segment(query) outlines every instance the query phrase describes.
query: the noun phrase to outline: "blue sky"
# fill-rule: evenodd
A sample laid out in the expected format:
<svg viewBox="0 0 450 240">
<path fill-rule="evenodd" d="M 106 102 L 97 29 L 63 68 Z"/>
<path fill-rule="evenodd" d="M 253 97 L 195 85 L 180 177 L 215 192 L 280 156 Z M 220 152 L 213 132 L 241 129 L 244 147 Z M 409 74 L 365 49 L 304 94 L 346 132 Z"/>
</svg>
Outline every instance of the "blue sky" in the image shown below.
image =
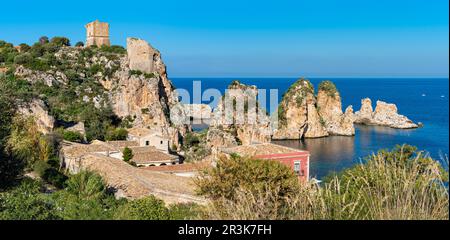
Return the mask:
<svg viewBox="0 0 450 240">
<path fill-rule="evenodd" d="M 50 1 L 33 1 L 21 0 L 20 4 L 14 1 L 2 1 L 0 19 L 0 39 L 18 44 L 23 42 L 31 44 L 41 36 L 68 36 L 74 43 L 85 38 L 84 24 L 96 19 L 109 22 L 112 44 L 125 45 L 127 36 L 144 38 L 161 51 L 171 77 L 295 77 L 299 76 L 314 77 L 328 76 L 333 77 L 448 77 L 449 71 L 449 0 L 302 0 L 252 1 L 240 0 L 216 1 L 211 0 L 191 1 Z"/>
</svg>

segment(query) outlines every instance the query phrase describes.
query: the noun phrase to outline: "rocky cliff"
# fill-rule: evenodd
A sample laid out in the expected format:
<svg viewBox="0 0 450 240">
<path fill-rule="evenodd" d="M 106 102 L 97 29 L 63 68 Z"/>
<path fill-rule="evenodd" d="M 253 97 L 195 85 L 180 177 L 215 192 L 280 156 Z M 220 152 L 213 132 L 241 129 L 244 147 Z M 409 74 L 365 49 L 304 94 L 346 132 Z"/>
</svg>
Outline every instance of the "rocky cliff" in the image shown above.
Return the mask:
<svg viewBox="0 0 450 240">
<path fill-rule="evenodd" d="M 51 116 L 49 115 L 47 106 L 45 104 L 42 100 L 38 99 L 33 99 L 32 101 L 27 103 L 21 104 L 21 105 L 18 109 L 18 113 L 26 117 L 32 117 L 36 123 L 37 129 L 44 134 L 47 134 L 51 132 L 55 126 L 55 119 Z"/>
<path fill-rule="evenodd" d="M 143 40 L 135 38 L 128 38 L 127 43 L 128 50 L 118 46 L 96 48 L 95 47 L 81 48 L 55 45 L 54 43 L 36 44 L 27 52 L 19 54 L 22 64 L 14 65 L 14 78 L 27 80 L 35 97 L 45 102 L 56 119 L 65 122 L 85 122 L 87 134 L 98 135 L 99 128 L 107 128 L 107 124 L 116 124 L 118 118 L 125 120 L 132 126 L 154 128 L 160 129 L 166 136 L 171 138 L 174 145 L 178 144 L 178 138 L 188 130 L 186 126 L 175 126 L 170 119 L 170 108 L 178 103 L 171 81 L 167 78 L 166 67 L 159 52 Z"/>
<path fill-rule="evenodd" d="M 392 104 L 381 101 L 377 101 L 375 111 L 373 111 L 371 99 L 370 98 L 366 98 L 361 100 L 361 109 L 355 113 L 355 123 L 369 125 L 376 125 L 402 129 L 417 128 L 419 125 L 413 122 L 405 116 L 398 114 L 398 110 L 395 104 Z"/>
</svg>

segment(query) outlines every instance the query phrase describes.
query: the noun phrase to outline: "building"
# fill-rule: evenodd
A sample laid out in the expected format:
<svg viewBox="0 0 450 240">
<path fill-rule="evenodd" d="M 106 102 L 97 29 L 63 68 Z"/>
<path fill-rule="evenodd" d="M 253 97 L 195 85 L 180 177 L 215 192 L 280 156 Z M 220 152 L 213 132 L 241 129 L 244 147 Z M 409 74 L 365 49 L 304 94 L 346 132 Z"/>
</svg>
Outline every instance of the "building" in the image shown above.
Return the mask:
<svg viewBox="0 0 450 240">
<path fill-rule="evenodd" d="M 169 152 L 169 139 L 165 137 L 162 136 L 162 134 L 154 130 L 149 129 L 145 128 L 130 128 L 132 129 L 128 129 L 128 136 L 127 140 L 131 141 L 135 141 L 139 143 L 137 144 L 142 147 L 147 146 L 152 146 L 159 150 L 164 152 L 167 153 Z"/>
<path fill-rule="evenodd" d="M 103 45 L 110 46 L 109 31 L 109 24 L 105 22 L 99 22 L 97 19 L 96 21 L 85 24 L 87 37 L 85 46 L 86 45 L 88 47 L 94 45 L 98 46 L 99 47 Z"/>
<path fill-rule="evenodd" d="M 79 159 L 88 155 L 101 155 L 111 159 L 116 159 L 123 160 L 123 151 L 126 147 L 132 150 L 133 154 L 133 157 L 130 161 L 134 162 L 137 167 L 144 167 L 155 166 L 172 165 L 180 163 L 179 157 L 160 150 L 152 146 L 139 146 L 138 142 L 134 141 L 115 141 L 105 142 L 96 140 L 89 144 L 82 144 L 67 142 L 63 145 L 61 163 L 65 164 L 64 168 L 71 170 L 71 167 L 76 166 L 75 162 Z"/>
<path fill-rule="evenodd" d="M 137 148 L 137 142 L 122 141 L 110 142 L 95 141 L 90 144 L 81 144 L 65 141 L 62 143 L 61 158 L 61 166 L 65 168 L 70 174 L 75 174 L 83 170 L 87 170 L 95 172 L 101 175 L 108 187 L 115 195 L 118 198 L 138 199 L 146 196 L 153 195 L 164 200 L 167 204 L 192 202 L 200 204 L 207 204 L 205 199 L 196 195 L 193 180 L 192 178 L 183 177 L 164 172 L 147 170 L 153 167 L 135 167 L 114 156 L 124 147 Z M 148 150 L 148 154 L 155 155 L 155 154 Z M 156 166 L 155 168 L 166 167 L 170 166 Z"/>
<path fill-rule="evenodd" d="M 286 165 L 292 169 L 301 181 L 305 181 L 309 180 L 309 163 L 310 155 L 308 151 L 300 150 L 286 147 L 270 143 L 262 143 L 260 144 L 245 145 L 234 147 L 221 149 L 221 152 L 226 155 L 234 154 L 238 154 L 240 156 L 245 156 L 250 157 L 255 159 L 270 160 L 274 160 Z"/>
</svg>

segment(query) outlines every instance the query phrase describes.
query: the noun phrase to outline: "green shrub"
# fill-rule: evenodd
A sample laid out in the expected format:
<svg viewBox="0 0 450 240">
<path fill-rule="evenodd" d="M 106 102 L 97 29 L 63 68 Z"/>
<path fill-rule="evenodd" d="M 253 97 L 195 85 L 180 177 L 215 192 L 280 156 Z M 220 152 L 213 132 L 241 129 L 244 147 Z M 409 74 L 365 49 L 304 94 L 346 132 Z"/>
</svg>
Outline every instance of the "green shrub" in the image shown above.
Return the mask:
<svg viewBox="0 0 450 240">
<path fill-rule="evenodd" d="M 49 38 L 47 36 L 43 36 L 39 38 L 39 42 L 40 44 L 44 44 L 49 43 Z"/>
<path fill-rule="evenodd" d="M 143 74 L 143 72 L 139 70 L 129 70 L 129 75 L 138 75 L 139 76 Z"/>
<path fill-rule="evenodd" d="M 67 182 L 67 188 L 52 194 L 52 198 L 54 199 L 56 206 L 59 209 L 58 214 L 62 219 L 77 220 L 97 220 L 112 219 L 118 207 L 126 202 L 126 200 L 116 200 L 111 192 L 107 191 L 104 182 L 100 176 L 91 172 L 84 171 L 71 176 Z"/>
<path fill-rule="evenodd" d="M 213 199 L 217 199 L 224 198 L 234 200 L 236 190 L 240 188 L 250 190 L 251 192 L 268 191 L 276 191 L 279 201 L 283 203 L 283 199 L 296 191 L 298 187 L 298 178 L 290 168 L 276 161 L 271 161 L 254 159 L 233 155 L 229 158 L 220 158 L 217 162 L 217 166 L 202 173 L 196 181 L 198 189 L 198 193 Z"/>
<path fill-rule="evenodd" d="M 30 46 L 24 43 L 20 43 L 22 44 L 19 44 L 20 50 L 22 52 L 26 52 L 30 50 L 31 48 Z"/>
<path fill-rule="evenodd" d="M 76 47 L 83 47 L 84 45 L 84 43 L 80 41 L 76 43 L 75 46 Z"/>
<path fill-rule="evenodd" d="M 50 43 L 54 44 L 58 46 L 70 46 L 70 40 L 68 38 L 64 37 L 53 37 L 50 42 Z"/>
<path fill-rule="evenodd" d="M 82 134 L 78 132 L 65 130 L 63 132 L 63 139 L 67 141 L 74 142 L 78 142 L 80 143 L 84 141 L 84 138 Z"/>
<path fill-rule="evenodd" d="M 106 45 L 102 45 L 99 49 L 100 51 L 110 53 L 122 54 L 126 54 L 126 49 L 124 47 L 117 45 L 108 46 Z"/>
<path fill-rule="evenodd" d="M 21 54 L 20 54 L 16 56 L 15 55 L 14 62 L 15 64 L 19 64 L 23 65 L 32 63 L 33 59 L 31 55 L 32 54 L 27 53 L 23 53 Z"/>
<path fill-rule="evenodd" d="M 123 151 L 123 159 L 125 162 L 129 162 L 133 157 L 134 155 L 133 156 L 133 152 L 130 148 L 126 147 L 125 147 Z"/>
<path fill-rule="evenodd" d="M 169 212 L 171 221 L 172 220 L 192 220 L 199 219 L 201 216 L 202 212 L 202 208 L 200 205 L 193 203 L 179 203 L 177 204 L 173 204 L 169 206 Z"/>
<path fill-rule="evenodd" d="M 33 169 L 41 178 L 50 167 L 51 169 L 51 167 L 47 162 L 43 161 L 38 161 L 33 165 Z"/>
<path fill-rule="evenodd" d="M 337 89 L 334 83 L 328 80 L 321 82 L 318 87 L 319 91 L 324 91 L 329 95 L 327 96 L 335 97 L 336 93 L 338 93 Z"/>
<path fill-rule="evenodd" d="M 106 132 L 105 140 L 109 141 L 113 141 L 126 140 L 128 135 L 128 131 L 126 129 L 122 128 L 111 128 L 113 129 L 109 129 L 107 133 Z"/>
<path fill-rule="evenodd" d="M 59 189 L 63 189 L 66 185 L 66 180 L 69 178 L 54 167 L 51 167 L 47 169 L 41 177 L 47 182 Z"/>
<path fill-rule="evenodd" d="M 38 182 L 27 178 L 23 180 L 19 186 L 7 192 L 0 193 L 0 220 L 51 220 L 60 219 L 57 215 L 57 211 L 52 200 L 40 191 L 42 185 Z"/>
<path fill-rule="evenodd" d="M 183 147 L 186 149 L 188 149 L 199 144 L 200 142 L 200 138 L 195 134 L 197 133 L 189 132 L 185 135 L 185 136 L 183 140 Z"/>
<path fill-rule="evenodd" d="M 95 200 L 102 199 L 106 193 L 106 185 L 103 180 L 101 176 L 95 173 L 88 171 L 82 171 L 79 173 L 71 176 L 67 181 L 67 185 L 66 190 L 70 193 L 78 198 L 83 199 L 90 200 L 88 199 Z"/>
<path fill-rule="evenodd" d="M 115 218 L 125 220 L 170 220 L 170 214 L 169 209 L 165 207 L 165 205 L 163 201 L 153 196 L 149 196 L 147 197 L 131 201 L 121 206 L 118 210 Z"/>
</svg>

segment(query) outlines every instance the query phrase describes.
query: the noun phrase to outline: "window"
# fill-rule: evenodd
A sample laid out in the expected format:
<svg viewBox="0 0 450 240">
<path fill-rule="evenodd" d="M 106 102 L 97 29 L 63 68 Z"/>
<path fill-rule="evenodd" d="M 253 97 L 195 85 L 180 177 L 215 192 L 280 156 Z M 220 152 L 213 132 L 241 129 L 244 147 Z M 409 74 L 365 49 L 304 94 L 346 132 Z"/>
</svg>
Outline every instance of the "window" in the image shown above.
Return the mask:
<svg viewBox="0 0 450 240">
<path fill-rule="evenodd" d="M 298 175 L 300 174 L 301 162 L 302 161 L 294 161 L 294 172 Z"/>
<path fill-rule="evenodd" d="M 163 143 L 163 141 L 160 141 L 161 146 Z"/>
<path fill-rule="evenodd" d="M 147 140 L 145 143 L 146 146 L 149 146 L 150 144 L 149 140 L 148 142 Z"/>
</svg>

